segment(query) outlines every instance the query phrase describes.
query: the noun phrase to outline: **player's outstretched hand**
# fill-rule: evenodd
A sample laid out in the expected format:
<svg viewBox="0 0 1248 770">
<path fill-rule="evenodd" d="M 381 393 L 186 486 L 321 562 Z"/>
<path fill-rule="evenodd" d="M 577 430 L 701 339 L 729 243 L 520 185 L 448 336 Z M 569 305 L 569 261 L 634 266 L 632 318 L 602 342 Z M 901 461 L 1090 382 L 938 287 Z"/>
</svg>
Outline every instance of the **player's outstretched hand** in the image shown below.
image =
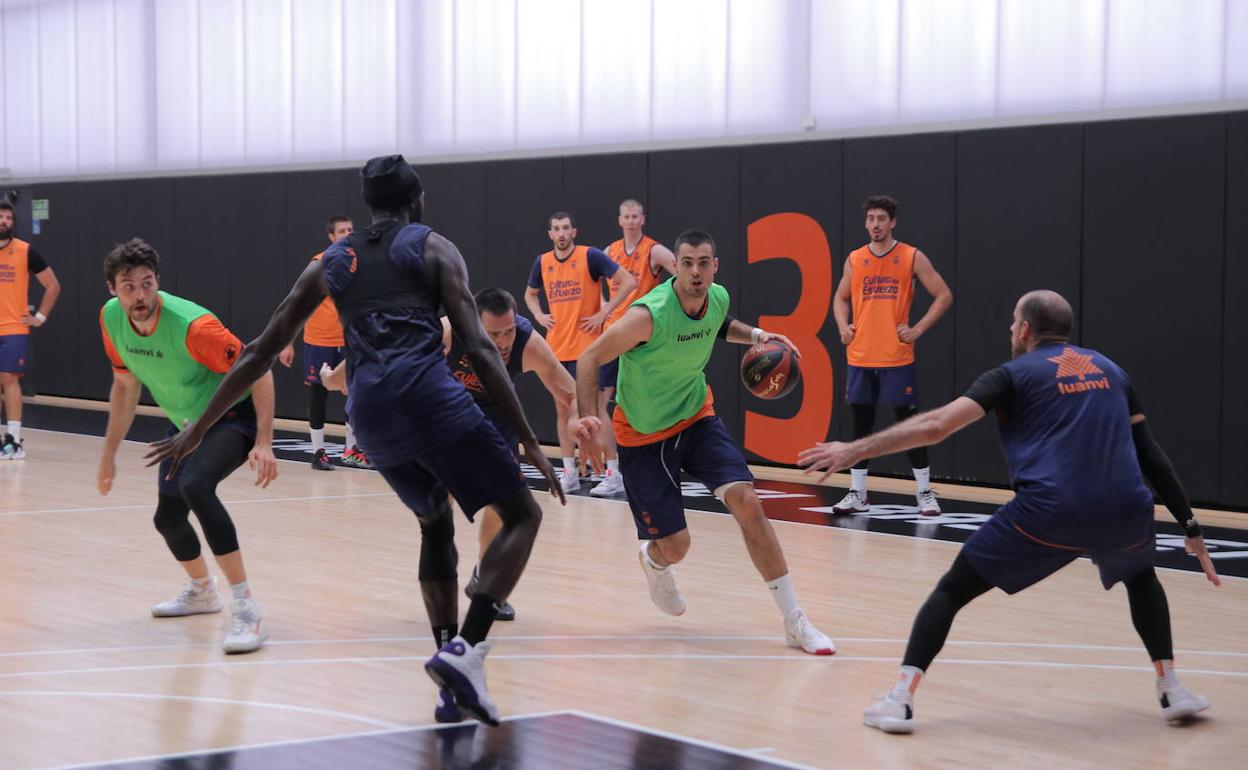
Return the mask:
<svg viewBox="0 0 1248 770">
<path fill-rule="evenodd" d="M 859 459 L 850 444 L 841 442 L 820 442 L 815 446 L 802 451 L 799 455 L 798 466 L 805 468 L 806 473 L 824 471 L 816 482 L 822 482 L 833 473 L 852 466 Z"/>
<path fill-rule="evenodd" d="M 548 483 L 551 494 L 559 499 L 561 504 L 566 505 L 566 497 L 557 474 L 549 459 L 542 450 L 535 437 L 531 438 L 522 442 L 526 459 L 541 472 L 543 476 Z"/>
<path fill-rule="evenodd" d="M 271 446 L 267 444 L 263 445 L 257 443 L 252 449 L 248 456 L 249 467 L 256 472 L 256 480 L 254 485 L 265 488 L 278 477 L 278 467 Z"/>
<path fill-rule="evenodd" d="M 346 380 L 346 372 L 345 367 L 341 367 L 334 369 L 329 367 L 327 363 L 322 363 L 319 375 L 323 385 L 327 390 L 340 392 L 344 394 L 348 394 L 348 388 Z"/>
<path fill-rule="evenodd" d="M 774 340 L 782 343 L 789 347 L 800 362 L 801 356 L 800 351 L 796 345 L 784 335 L 763 330 L 759 330 L 761 331 L 759 338 L 760 343 Z"/>
<path fill-rule="evenodd" d="M 606 468 L 605 457 L 605 451 L 599 437 L 603 422 L 597 417 L 593 416 L 569 418 L 568 429 L 579 448 L 579 469 L 584 476 L 590 468 L 596 473 L 604 473 Z"/>
<path fill-rule="evenodd" d="M 288 368 L 292 366 L 294 358 L 294 350 L 293 345 L 288 345 L 279 353 L 278 360 L 283 366 Z"/>
<path fill-rule="evenodd" d="M 157 464 L 168 458 L 172 458 L 172 465 L 165 479 L 171 479 L 176 472 L 182 460 L 196 449 L 202 441 L 202 435 L 197 428 L 198 424 L 188 427 L 184 420 L 183 429 L 176 434 L 157 441 L 149 445 L 149 451 L 144 455 L 144 459 L 148 459 L 147 468 Z"/>
<path fill-rule="evenodd" d="M 1207 579 L 1216 586 L 1220 586 L 1222 582 L 1216 571 L 1202 535 L 1185 538 L 1185 547 L 1188 554 L 1196 556 Z"/>
</svg>

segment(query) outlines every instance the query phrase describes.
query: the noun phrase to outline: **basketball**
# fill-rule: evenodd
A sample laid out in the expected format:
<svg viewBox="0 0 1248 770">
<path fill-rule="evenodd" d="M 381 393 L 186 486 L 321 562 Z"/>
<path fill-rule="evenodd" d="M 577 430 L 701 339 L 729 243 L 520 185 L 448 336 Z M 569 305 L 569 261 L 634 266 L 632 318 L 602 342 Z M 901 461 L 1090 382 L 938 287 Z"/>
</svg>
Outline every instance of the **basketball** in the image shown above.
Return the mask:
<svg viewBox="0 0 1248 770">
<path fill-rule="evenodd" d="M 800 371 L 795 353 L 788 345 L 776 340 L 770 340 L 750 347 L 743 357 L 741 365 L 741 378 L 744 385 L 753 395 L 768 400 L 780 398 L 790 393 L 796 386 L 800 379 Z"/>
</svg>

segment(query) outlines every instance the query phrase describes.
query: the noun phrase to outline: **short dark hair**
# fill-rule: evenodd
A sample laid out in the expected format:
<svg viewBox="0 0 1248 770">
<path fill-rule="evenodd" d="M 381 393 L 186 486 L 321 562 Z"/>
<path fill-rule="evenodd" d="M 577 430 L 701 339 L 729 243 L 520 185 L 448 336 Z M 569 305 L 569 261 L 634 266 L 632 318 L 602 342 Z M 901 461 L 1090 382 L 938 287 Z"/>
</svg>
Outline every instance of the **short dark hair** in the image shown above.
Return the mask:
<svg viewBox="0 0 1248 770">
<path fill-rule="evenodd" d="M 887 195 L 872 195 L 867 198 L 862 205 L 864 215 L 873 209 L 879 209 L 885 211 L 888 215 L 890 220 L 896 218 L 899 206 L 897 201 L 893 198 Z"/>
<path fill-rule="evenodd" d="M 717 246 L 712 236 L 708 233 L 702 230 L 696 229 L 687 229 L 678 236 L 674 245 L 673 252 L 678 251 L 681 244 L 687 244 L 692 247 L 696 247 L 709 242 L 713 254 L 717 255 Z"/>
<path fill-rule="evenodd" d="M 6 196 L 0 196 L 0 210 L 7 210 L 13 215 L 16 220 L 16 209 L 12 202 Z"/>
<path fill-rule="evenodd" d="M 488 287 L 479 291 L 474 297 L 479 314 L 487 311 L 496 316 L 501 316 L 516 309 L 516 302 L 513 296 L 506 290 L 496 287 Z"/>
<path fill-rule="evenodd" d="M 333 215 L 326 222 L 326 230 L 327 234 L 332 235 L 338 223 L 343 222 L 352 222 L 350 217 L 343 215 Z"/>
<path fill-rule="evenodd" d="M 103 266 L 106 279 L 109 285 L 113 285 L 117 274 L 127 272 L 136 267 L 149 267 L 158 277 L 160 257 L 153 247 L 140 238 L 135 237 L 122 244 L 117 245 L 104 259 Z"/>
<path fill-rule="evenodd" d="M 1019 307 L 1020 319 L 1028 323 L 1038 341 L 1049 341 L 1064 342 L 1069 340 L 1073 324 L 1073 311 L 1068 301 L 1056 292 L 1041 290 L 1030 292 L 1023 297 Z"/>
<path fill-rule="evenodd" d="M 553 224 L 554 221 L 562 219 L 567 219 L 573 228 L 576 228 L 576 223 L 572 214 L 564 211 L 557 211 L 549 215 L 548 220 L 548 227 Z"/>
</svg>

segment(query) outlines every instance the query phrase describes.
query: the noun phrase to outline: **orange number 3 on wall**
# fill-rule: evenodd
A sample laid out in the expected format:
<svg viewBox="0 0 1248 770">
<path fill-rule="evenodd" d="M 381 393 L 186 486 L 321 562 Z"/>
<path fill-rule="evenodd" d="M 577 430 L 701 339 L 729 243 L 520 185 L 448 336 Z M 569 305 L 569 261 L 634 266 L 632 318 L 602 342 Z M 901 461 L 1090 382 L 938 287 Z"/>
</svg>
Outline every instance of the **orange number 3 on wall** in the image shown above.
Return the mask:
<svg viewBox="0 0 1248 770">
<path fill-rule="evenodd" d="M 797 307 L 788 316 L 760 316 L 758 323 L 761 328 L 786 335 L 800 349 L 803 400 L 798 413 L 791 418 L 780 419 L 745 410 L 744 447 L 760 456 L 774 462 L 795 463 L 799 451 L 826 439 L 831 422 L 833 403 L 833 371 L 830 356 L 818 334 L 827 317 L 832 293 L 832 264 L 830 250 L 822 227 L 811 217 L 797 213 L 779 213 L 764 217 L 750 224 L 747 230 L 748 262 L 753 263 L 770 259 L 789 259 L 796 263 L 800 272 L 800 296 Z"/>
</svg>

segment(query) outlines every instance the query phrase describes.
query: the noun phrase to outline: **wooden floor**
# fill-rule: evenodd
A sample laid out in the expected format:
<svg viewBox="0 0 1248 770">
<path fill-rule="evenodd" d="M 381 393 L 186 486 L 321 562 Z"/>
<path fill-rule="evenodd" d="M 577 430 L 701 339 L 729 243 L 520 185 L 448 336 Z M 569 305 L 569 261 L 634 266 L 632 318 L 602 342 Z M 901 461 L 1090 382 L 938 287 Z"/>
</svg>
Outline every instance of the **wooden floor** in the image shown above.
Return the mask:
<svg viewBox="0 0 1248 770">
<path fill-rule="evenodd" d="M 777 522 L 801 602 L 815 622 L 838 641 L 834 658 L 807 656 L 785 647 L 777 612 L 750 563 L 730 517 L 690 512 L 693 551 L 678 572 L 690 611 L 677 620 L 651 606 L 635 558 L 635 532 L 625 503 L 577 498 L 563 509 L 542 495 L 546 517 L 530 566 L 512 599 L 520 615 L 514 624 L 498 624 L 488 670 L 493 694 L 507 716 L 566 710 L 587 712 L 810 767 L 1240 768 L 1248 751 L 1248 581 L 1231 579 L 1215 590 L 1199 574 L 1164 571 L 1180 665 L 1188 685 L 1212 698 L 1210 717 L 1183 729 L 1166 726 L 1153 699 L 1151 667 L 1130 624 L 1123 590 L 1101 591 L 1092 566 L 1082 560 L 1036 588 L 1012 598 L 994 591 L 965 610 L 917 698 L 918 733 L 910 737 L 891 737 L 861 726 L 862 707 L 890 685 L 915 611 L 956 552 L 955 543 Z M 434 689 L 420 667 L 432 649 L 417 586 L 418 527 L 374 472 L 346 470 L 315 474 L 305 464 L 281 463 L 282 478 L 262 492 L 241 471 L 223 485 L 272 639 L 258 654 L 227 658 L 218 651 L 224 616 L 154 620 L 147 607 L 178 592 L 183 576 L 151 525 L 155 475 L 140 464 L 141 444 L 123 445 L 114 493 L 102 499 L 93 487 L 101 439 L 27 429 L 30 459 L 0 466 L 0 768 L 46 768 L 206 749 L 339 735 L 431 723 Z M 461 517 L 457 537 L 464 574 L 476 558 L 475 538 Z"/>
</svg>

